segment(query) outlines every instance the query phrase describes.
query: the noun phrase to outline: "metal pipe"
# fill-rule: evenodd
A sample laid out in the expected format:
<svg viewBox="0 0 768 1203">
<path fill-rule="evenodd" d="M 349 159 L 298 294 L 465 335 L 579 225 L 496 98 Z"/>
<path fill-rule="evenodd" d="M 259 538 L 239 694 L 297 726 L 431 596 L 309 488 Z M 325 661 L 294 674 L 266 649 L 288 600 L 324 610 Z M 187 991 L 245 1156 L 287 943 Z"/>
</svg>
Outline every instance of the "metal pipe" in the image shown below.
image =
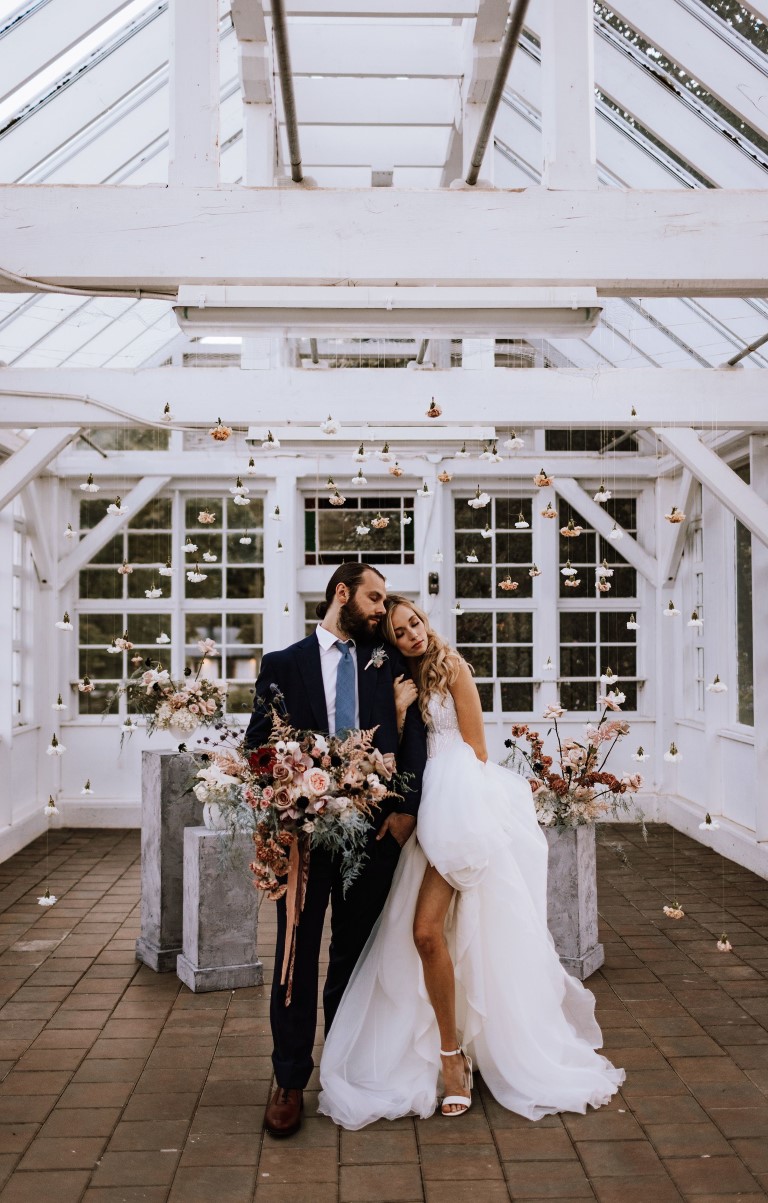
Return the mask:
<svg viewBox="0 0 768 1203">
<path fill-rule="evenodd" d="M 727 366 L 734 366 L 751 353 L 758 349 L 768 341 L 768 333 L 767 333 L 747 346 L 727 360 Z"/>
<path fill-rule="evenodd" d="M 318 340 L 315 338 L 310 338 L 309 340 L 310 346 L 311 360 L 314 365 L 319 364 L 318 345 Z"/>
<path fill-rule="evenodd" d="M 291 178 L 296 183 L 302 183 L 303 177 L 297 119 L 284 4 L 284 0 L 272 0 L 271 12 L 275 46 L 291 165 Z"/>
<path fill-rule="evenodd" d="M 416 363 L 419 365 L 423 364 L 429 343 L 429 339 L 423 339 L 420 344 L 416 358 Z"/>
<path fill-rule="evenodd" d="M 491 88 L 466 179 L 468 185 L 476 185 L 486 149 L 491 136 L 494 121 L 502 97 L 513 56 L 517 46 L 528 6 L 529 0 L 517 0 L 508 22 L 502 42 L 498 64 Z"/>
</svg>

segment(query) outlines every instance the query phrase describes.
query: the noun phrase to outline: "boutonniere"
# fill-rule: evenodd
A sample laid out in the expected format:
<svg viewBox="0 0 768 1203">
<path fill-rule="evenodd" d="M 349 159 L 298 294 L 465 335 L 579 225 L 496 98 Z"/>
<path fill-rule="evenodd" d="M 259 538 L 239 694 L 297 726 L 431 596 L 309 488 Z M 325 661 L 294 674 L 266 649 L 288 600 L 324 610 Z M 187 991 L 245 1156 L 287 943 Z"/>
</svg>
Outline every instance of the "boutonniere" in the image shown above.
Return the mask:
<svg viewBox="0 0 768 1203">
<path fill-rule="evenodd" d="M 379 670 L 388 658 L 387 653 L 382 645 L 372 649 L 371 657 L 365 666 L 364 671 L 372 666 Z"/>
</svg>

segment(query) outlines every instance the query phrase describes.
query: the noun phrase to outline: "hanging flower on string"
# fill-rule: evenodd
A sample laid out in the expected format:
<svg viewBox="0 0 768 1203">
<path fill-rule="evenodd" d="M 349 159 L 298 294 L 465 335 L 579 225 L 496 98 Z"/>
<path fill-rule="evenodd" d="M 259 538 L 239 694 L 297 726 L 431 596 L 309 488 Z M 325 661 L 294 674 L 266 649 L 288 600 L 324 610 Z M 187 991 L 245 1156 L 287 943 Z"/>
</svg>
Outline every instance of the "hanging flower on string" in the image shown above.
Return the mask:
<svg viewBox="0 0 768 1203">
<path fill-rule="evenodd" d="M 598 489 L 594 495 L 593 500 L 601 505 L 612 497 L 612 493 L 611 490 L 607 489 L 605 483 L 601 482 Z"/>
<path fill-rule="evenodd" d="M 722 933 L 716 944 L 717 950 L 722 953 L 728 953 L 734 950 L 733 949 L 732 945 L 729 941 L 726 933 Z"/>
<path fill-rule="evenodd" d="M 464 614 L 464 611 L 461 605 L 460 601 L 457 600 L 454 605 L 451 609 L 451 613 L 457 616 L 460 616 Z"/>
<path fill-rule="evenodd" d="M 362 523 L 357 525 L 355 529 L 357 535 L 362 537 L 368 535 L 370 530 L 369 526 Z"/>
<path fill-rule="evenodd" d="M 564 580 L 563 585 L 568 588 L 573 589 L 579 588 L 581 584 L 581 579 L 576 576 L 569 576 Z"/>
<path fill-rule="evenodd" d="M 89 796 L 93 795 L 93 790 L 90 779 L 86 779 L 83 787 L 80 792 L 81 796 Z"/>
<path fill-rule="evenodd" d="M 57 901 L 57 896 L 50 893 L 49 887 L 46 887 L 45 893 L 37 899 L 38 905 L 45 907 L 49 907 L 55 905 Z"/>
<path fill-rule="evenodd" d="M 583 527 L 575 525 L 573 518 L 570 517 L 566 526 L 560 528 L 560 534 L 565 537 L 572 538 L 580 536 L 583 532 Z"/>
<path fill-rule="evenodd" d="M 200 571 L 199 562 L 196 562 L 194 568 L 187 571 L 186 576 L 187 580 L 191 583 L 200 583 L 207 579 L 207 574 Z"/>
<path fill-rule="evenodd" d="M 93 692 L 95 687 L 89 676 L 85 675 L 78 681 L 77 689 L 78 687 L 79 692 L 86 694 Z"/>
<path fill-rule="evenodd" d="M 253 456 L 249 457 L 249 458 L 246 470 L 246 474 L 250 477 L 257 475 L 257 470 L 255 460 Z"/>
<path fill-rule="evenodd" d="M 667 606 L 662 612 L 664 616 L 669 617 L 674 617 L 680 615 L 680 611 L 675 607 L 674 602 L 670 599 Z"/>
<path fill-rule="evenodd" d="M 509 592 L 517 591 L 519 587 L 518 583 L 512 580 L 511 576 L 508 575 L 498 582 L 498 586 L 502 591 Z"/>
<path fill-rule="evenodd" d="M 371 526 L 377 530 L 382 530 L 387 528 L 390 521 L 389 517 L 384 516 L 378 511 L 376 515 L 371 521 Z"/>
<path fill-rule="evenodd" d="M 60 757 L 66 752 L 66 747 L 60 743 L 55 734 L 53 734 L 50 745 L 46 749 L 46 755 Z"/>
<path fill-rule="evenodd" d="M 169 402 L 166 402 L 163 408 L 161 416 L 161 420 L 165 422 L 169 423 L 173 420 L 173 416 L 170 404 Z"/>
<path fill-rule="evenodd" d="M 468 451 L 466 446 L 466 442 L 464 442 L 459 450 L 454 453 L 454 457 L 461 459 L 466 459 L 470 457 L 470 453 Z"/>
<path fill-rule="evenodd" d="M 713 820 L 709 812 L 707 812 L 704 821 L 698 825 L 699 830 L 705 831 L 718 830 L 720 827 L 719 821 Z"/>
<path fill-rule="evenodd" d="M 542 667 L 542 671 L 548 673 L 556 671 L 552 659 L 549 655 Z"/>
<path fill-rule="evenodd" d="M 216 515 L 206 508 L 198 512 L 197 519 L 198 523 L 202 525 L 213 525 L 216 521 Z"/>
<path fill-rule="evenodd" d="M 154 600 L 163 596 L 162 589 L 154 585 L 151 588 L 144 591 L 146 599 Z"/>
<path fill-rule="evenodd" d="M 353 461 L 359 463 L 365 462 L 369 457 L 368 453 L 365 449 L 363 441 L 361 442 L 356 453 L 353 457 Z"/>
<path fill-rule="evenodd" d="M 63 533 L 63 537 L 69 541 L 73 541 L 77 539 L 79 532 L 75 531 L 72 527 L 71 523 L 68 522 L 65 530 Z"/>
<path fill-rule="evenodd" d="M 81 483 L 79 487 L 81 491 L 92 493 L 98 492 L 100 487 L 96 483 L 95 485 L 93 474 L 89 473 L 85 482 Z"/>
<path fill-rule="evenodd" d="M 529 569 L 528 572 L 529 577 L 535 578 L 541 575 L 541 571 L 534 562 Z"/>
<path fill-rule="evenodd" d="M 192 554 L 198 551 L 198 545 L 191 540 L 192 539 L 187 538 L 187 540 L 182 547 L 183 553 Z"/>
<path fill-rule="evenodd" d="M 478 563 L 478 557 L 473 548 L 466 556 L 466 563 Z"/>
<path fill-rule="evenodd" d="M 134 645 L 128 637 L 127 629 L 122 636 L 116 638 L 114 642 L 117 648 L 121 651 L 128 651 L 133 649 Z"/>
<path fill-rule="evenodd" d="M 57 694 L 57 699 L 55 703 L 53 703 L 51 708 L 57 711 L 62 711 L 67 709 L 67 705 L 63 701 L 61 693 Z"/>
<path fill-rule="evenodd" d="M 480 489 L 479 485 L 478 485 L 474 496 L 468 500 L 468 504 L 471 508 L 476 509 L 483 508 L 488 505 L 491 499 L 488 493 Z"/>
<path fill-rule="evenodd" d="M 271 520 L 279 522 L 281 520 L 281 514 L 279 505 L 276 505 L 270 515 Z M 334 503 L 332 499 L 331 504 L 339 504 L 339 502 Z M 343 504 L 345 499 L 342 499 L 341 504 Z"/>
<path fill-rule="evenodd" d="M 523 439 L 517 436 L 516 432 L 512 431 L 509 437 L 503 443 L 504 448 L 511 451 L 519 450 L 524 448 L 525 444 Z"/>
<path fill-rule="evenodd" d="M 487 540 L 493 536 L 494 532 L 490 525 L 487 522 L 486 525 L 480 533 L 483 538 Z"/>
<path fill-rule="evenodd" d="M 281 446 L 279 439 L 268 429 L 266 436 L 262 442 L 262 449 L 270 451 L 277 449 Z"/>
<path fill-rule="evenodd" d="M 134 570 L 132 566 L 124 559 L 122 563 L 116 570 L 118 574 L 124 576 L 132 574 Z"/>
<path fill-rule="evenodd" d="M 572 566 L 569 558 L 566 562 L 565 566 L 560 569 L 560 574 L 566 577 L 572 577 L 577 575 L 577 570 Z"/>
<path fill-rule="evenodd" d="M 533 478 L 533 482 L 537 487 L 542 488 L 553 485 L 554 477 L 548 474 L 546 470 L 542 467 L 540 471 Z"/>
<path fill-rule="evenodd" d="M 164 645 L 171 642 L 170 637 L 167 633 L 161 632 L 156 638 L 155 642 L 160 645 Z"/>
<path fill-rule="evenodd" d="M 437 475 L 437 480 L 441 483 L 445 484 L 450 482 L 453 478 L 451 473 L 444 469 Z"/>
<path fill-rule="evenodd" d="M 170 577 L 173 575 L 173 571 L 172 564 L 170 559 L 168 559 L 164 566 L 160 567 L 158 570 L 159 575 L 166 577 Z"/>
<path fill-rule="evenodd" d="M 626 630 L 638 630 L 638 623 L 636 617 L 633 612 L 626 624 Z"/>
<path fill-rule="evenodd" d="M 685 917 L 685 913 L 678 900 L 674 899 L 671 905 L 664 905 L 662 909 L 665 916 L 674 920 L 680 920 Z"/>
<path fill-rule="evenodd" d="M 432 397 L 430 405 L 426 412 L 426 416 L 433 419 L 441 417 L 442 409 L 436 402 L 434 397 Z"/>
<path fill-rule="evenodd" d="M 202 558 L 208 563 L 213 563 L 218 561 L 218 557 L 215 553 L 208 551 L 202 552 Z"/>
<path fill-rule="evenodd" d="M 57 816 L 60 812 L 56 805 L 53 795 L 49 795 L 49 799 L 44 808 L 43 814 L 47 817 Z"/>
<path fill-rule="evenodd" d="M 556 519 L 558 516 L 557 510 L 552 507 L 551 503 L 548 502 L 544 510 L 540 511 L 542 517 L 548 519 Z"/>
<path fill-rule="evenodd" d="M 397 461 L 389 467 L 388 472 L 394 477 L 398 478 L 404 475 L 404 470 Z"/>
<path fill-rule="evenodd" d="M 726 684 L 722 682 L 718 674 L 716 674 L 713 681 L 709 684 L 706 687 L 707 692 L 716 693 L 722 693 L 727 692 L 728 688 Z"/>
<path fill-rule="evenodd" d="M 284 552 L 284 548 L 282 543 L 279 539 L 276 548 L 276 554 L 280 554 Z"/>
<path fill-rule="evenodd" d="M 599 576 L 596 586 L 598 591 L 602 593 L 606 593 L 610 591 L 612 586 L 610 582 L 606 580 L 603 576 Z"/>
<path fill-rule="evenodd" d="M 425 481 L 421 489 L 417 492 L 416 496 L 420 498 L 425 499 L 429 498 L 433 496 L 433 491 L 429 487 L 427 482 Z"/>
<path fill-rule="evenodd" d="M 353 478 L 351 478 L 351 485 L 355 487 L 360 487 L 364 486 L 368 483 L 367 479 L 364 475 L 361 467 Z"/>
<path fill-rule="evenodd" d="M 252 537 L 249 535 L 247 529 L 244 534 L 238 540 L 241 545 L 248 546 L 252 545 Z"/>
<path fill-rule="evenodd" d="M 686 514 L 673 505 L 670 512 L 664 515 L 665 519 L 672 524 L 679 524 L 686 520 Z"/>
<path fill-rule="evenodd" d="M 699 616 L 698 612 L 695 608 L 692 612 L 691 617 L 688 621 L 687 626 L 695 628 L 703 628 L 703 619 Z"/>
<path fill-rule="evenodd" d="M 644 762 L 650 758 L 650 754 L 646 751 L 642 745 L 639 745 L 635 753 L 632 754 L 632 759 L 637 762 Z"/>
<path fill-rule="evenodd" d="M 324 434 L 329 436 L 337 434 L 339 432 L 340 426 L 339 422 L 329 414 L 327 418 L 320 423 L 320 431 Z"/>
<path fill-rule="evenodd" d="M 612 577 L 614 574 L 614 569 L 609 566 L 605 558 L 604 558 L 600 566 L 596 567 L 595 571 L 598 576 L 602 576 L 608 578 Z"/>
<path fill-rule="evenodd" d="M 438 549 L 433 553 L 432 558 L 433 563 L 442 563 L 444 558 L 443 553 Z"/>
<path fill-rule="evenodd" d="M 624 538 L 624 532 L 620 529 L 616 523 L 614 523 L 612 528 L 609 533 L 608 538 L 613 541 L 618 541 Z"/>
<path fill-rule="evenodd" d="M 670 744 L 668 751 L 664 753 L 664 761 L 671 763 L 675 763 L 682 759 L 682 756 L 673 740 Z"/>
<path fill-rule="evenodd" d="M 530 525 L 522 512 L 519 512 L 518 518 L 514 524 L 515 529 L 522 530 L 530 528 Z"/>
<path fill-rule="evenodd" d="M 346 497 L 344 495 L 340 494 L 338 490 L 334 490 L 334 492 L 329 499 L 329 505 L 336 507 L 340 507 L 344 505 L 346 501 Z"/>
<path fill-rule="evenodd" d="M 390 446 L 388 442 L 385 442 L 382 448 L 376 452 L 377 458 L 382 462 L 387 463 L 391 461 L 392 457 L 390 450 Z"/>
<path fill-rule="evenodd" d="M 219 416 L 215 425 L 209 429 L 208 433 L 213 440 L 221 442 L 228 440 L 232 433 L 232 429 L 224 424 Z"/>
<path fill-rule="evenodd" d="M 122 500 L 120 496 L 117 496 L 115 501 L 109 504 L 106 511 L 108 515 L 117 516 L 125 516 L 128 512 L 127 508 L 122 504 Z"/>
</svg>

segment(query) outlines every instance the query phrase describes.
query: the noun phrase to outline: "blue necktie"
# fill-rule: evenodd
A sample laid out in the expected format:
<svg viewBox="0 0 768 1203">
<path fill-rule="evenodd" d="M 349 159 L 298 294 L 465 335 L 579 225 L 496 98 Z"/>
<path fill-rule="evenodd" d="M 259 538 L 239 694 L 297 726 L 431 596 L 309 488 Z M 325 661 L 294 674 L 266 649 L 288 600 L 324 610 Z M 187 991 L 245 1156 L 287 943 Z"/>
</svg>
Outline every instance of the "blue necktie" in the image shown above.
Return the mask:
<svg viewBox="0 0 768 1203">
<path fill-rule="evenodd" d="M 336 646 L 340 649 L 341 655 L 337 668 L 336 687 L 335 728 L 336 734 L 355 728 L 355 663 L 351 653 L 352 643 L 336 640 Z"/>
</svg>

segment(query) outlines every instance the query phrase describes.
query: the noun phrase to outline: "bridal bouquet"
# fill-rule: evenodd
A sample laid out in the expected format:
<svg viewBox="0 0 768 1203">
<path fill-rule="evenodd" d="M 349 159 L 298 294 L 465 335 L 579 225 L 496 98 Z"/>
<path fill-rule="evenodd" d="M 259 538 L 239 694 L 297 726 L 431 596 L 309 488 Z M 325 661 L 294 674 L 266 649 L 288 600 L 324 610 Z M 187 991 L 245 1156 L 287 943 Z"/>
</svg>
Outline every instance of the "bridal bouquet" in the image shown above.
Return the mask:
<svg viewBox="0 0 768 1203">
<path fill-rule="evenodd" d="M 198 799 L 215 804 L 242 830 L 251 830 L 256 854 L 251 867 L 255 886 L 273 900 L 286 896 L 287 936 L 281 983 L 288 983 L 287 1003 L 290 999 L 296 933 L 305 899 L 311 849 L 320 847 L 339 857 L 344 893 L 359 874 L 366 857 L 365 850 L 373 814 L 385 798 L 398 797 L 404 779 L 396 775 L 394 754 L 380 752 L 373 744 L 374 729 L 349 731 L 343 738 L 295 729 L 272 708 L 272 735 L 265 746 L 248 751 L 225 730 L 204 758 L 194 790 Z"/>
<path fill-rule="evenodd" d="M 546 827 L 569 828 L 593 823 L 604 816 L 614 817 L 631 809 L 630 797 L 638 792 L 643 783 L 641 775 L 626 773 L 618 775 L 606 770 L 606 763 L 617 742 L 629 733 L 629 724 L 625 719 L 608 718 L 609 713 L 620 709 L 619 695 L 611 693 L 598 700 L 603 709 L 597 723 L 586 724 L 584 741 L 561 737 L 557 721 L 567 712 L 558 705 L 547 706 L 542 717 L 552 720 L 558 747 L 557 764 L 553 757 L 544 754 L 542 736 L 526 724 L 512 724 L 512 738 L 504 741 L 510 752 L 502 763 L 519 771 L 530 772 L 529 781 L 539 822 Z M 517 740 L 523 740 L 529 747 L 522 747 Z"/>
<path fill-rule="evenodd" d="M 169 730 L 181 740 L 185 740 L 200 727 L 219 723 L 223 720 L 227 687 L 225 683 L 199 677 L 204 661 L 217 648 L 213 640 L 209 639 L 197 643 L 203 655 L 193 680 L 191 668 L 185 669 L 185 679 L 175 682 L 161 663 L 150 658 L 145 659 L 128 680 L 121 684 L 108 700 L 107 711 L 121 695 L 126 696 L 129 711 L 145 717 L 147 733 L 151 736 L 157 730 Z M 131 732 L 131 724 L 124 727 L 123 734 Z"/>
</svg>

